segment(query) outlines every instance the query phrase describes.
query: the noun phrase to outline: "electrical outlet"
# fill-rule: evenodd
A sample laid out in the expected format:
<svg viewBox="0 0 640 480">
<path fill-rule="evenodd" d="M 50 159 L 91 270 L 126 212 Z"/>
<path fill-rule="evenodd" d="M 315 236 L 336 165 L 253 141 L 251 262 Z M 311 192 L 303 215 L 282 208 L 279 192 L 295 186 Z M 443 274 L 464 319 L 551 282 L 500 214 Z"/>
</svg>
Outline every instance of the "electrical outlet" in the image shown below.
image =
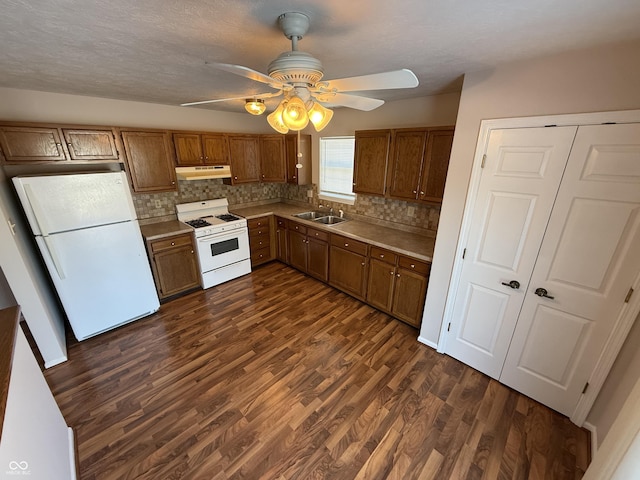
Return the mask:
<svg viewBox="0 0 640 480">
<path fill-rule="evenodd" d="M 313 198 L 313 190 L 307 190 L 307 197 L 309 198 Z"/>
<path fill-rule="evenodd" d="M 162 204 L 160 200 L 156 199 L 155 202 L 155 208 L 162 208 Z"/>
<path fill-rule="evenodd" d="M 412 217 L 414 216 L 415 212 L 415 207 L 411 206 L 407 207 L 407 216 Z"/>
</svg>

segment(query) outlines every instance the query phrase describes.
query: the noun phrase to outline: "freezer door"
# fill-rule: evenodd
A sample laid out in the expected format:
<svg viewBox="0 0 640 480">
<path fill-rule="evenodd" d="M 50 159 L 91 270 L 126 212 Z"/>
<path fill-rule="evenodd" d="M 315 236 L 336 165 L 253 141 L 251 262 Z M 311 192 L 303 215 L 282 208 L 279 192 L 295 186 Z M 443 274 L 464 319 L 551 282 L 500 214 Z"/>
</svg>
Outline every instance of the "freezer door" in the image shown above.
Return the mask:
<svg viewBox="0 0 640 480">
<path fill-rule="evenodd" d="M 44 235 L 137 219 L 128 185 L 125 172 L 107 172 L 60 175 L 14 177 L 13 181 L 32 229 L 35 235 Z"/>
<path fill-rule="evenodd" d="M 159 309 L 159 303 L 137 220 L 116 224 L 60 233 L 46 237 L 35 237 L 76 338 L 81 340 L 152 313 Z"/>
</svg>

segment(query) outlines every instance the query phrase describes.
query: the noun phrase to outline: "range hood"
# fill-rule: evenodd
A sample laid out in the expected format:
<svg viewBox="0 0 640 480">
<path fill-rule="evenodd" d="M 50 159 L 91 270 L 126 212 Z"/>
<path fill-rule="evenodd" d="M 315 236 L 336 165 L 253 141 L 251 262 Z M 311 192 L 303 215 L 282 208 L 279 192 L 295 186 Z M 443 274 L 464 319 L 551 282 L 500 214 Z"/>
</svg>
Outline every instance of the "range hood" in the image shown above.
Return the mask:
<svg viewBox="0 0 640 480">
<path fill-rule="evenodd" d="M 214 165 L 210 166 L 179 167 L 174 168 L 178 179 L 191 181 L 192 180 L 199 180 L 212 179 L 227 178 L 231 178 L 231 169 L 229 165 Z"/>
</svg>

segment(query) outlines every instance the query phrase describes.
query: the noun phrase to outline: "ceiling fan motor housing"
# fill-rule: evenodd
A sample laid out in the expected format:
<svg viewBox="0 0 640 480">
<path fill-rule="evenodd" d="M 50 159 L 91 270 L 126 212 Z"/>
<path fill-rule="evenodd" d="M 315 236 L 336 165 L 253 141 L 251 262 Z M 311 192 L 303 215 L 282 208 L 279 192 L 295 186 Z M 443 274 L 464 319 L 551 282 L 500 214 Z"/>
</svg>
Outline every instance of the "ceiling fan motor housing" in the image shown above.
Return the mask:
<svg viewBox="0 0 640 480">
<path fill-rule="evenodd" d="M 308 53 L 300 51 L 289 51 L 281 54 L 268 65 L 268 75 L 273 78 L 283 83 L 313 85 L 322 79 L 324 73 L 322 65 L 320 61 Z"/>
</svg>

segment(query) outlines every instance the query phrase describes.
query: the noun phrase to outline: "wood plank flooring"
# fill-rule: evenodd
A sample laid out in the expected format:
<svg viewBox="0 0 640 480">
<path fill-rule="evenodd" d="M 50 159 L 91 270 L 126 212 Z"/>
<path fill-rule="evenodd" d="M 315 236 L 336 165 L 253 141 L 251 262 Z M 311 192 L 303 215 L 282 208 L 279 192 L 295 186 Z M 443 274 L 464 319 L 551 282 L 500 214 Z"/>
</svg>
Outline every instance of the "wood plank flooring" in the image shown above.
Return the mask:
<svg viewBox="0 0 640 480">
<path fill-rule="evenodd" d="M 474 479 L 580 479 L 588 464 L 589 433 L 573 425 L 569 420 L 449 357 L 417 342 L 415 329 L 276 261 L 257 269 L 252 274 L 205 291 L 196 292 L 163 305 L 158 314 L 69 347 L 69 361 L 46 371 L 46 376 L 68 424 L 77 432 L 82 479 Z"/>
</svg>

